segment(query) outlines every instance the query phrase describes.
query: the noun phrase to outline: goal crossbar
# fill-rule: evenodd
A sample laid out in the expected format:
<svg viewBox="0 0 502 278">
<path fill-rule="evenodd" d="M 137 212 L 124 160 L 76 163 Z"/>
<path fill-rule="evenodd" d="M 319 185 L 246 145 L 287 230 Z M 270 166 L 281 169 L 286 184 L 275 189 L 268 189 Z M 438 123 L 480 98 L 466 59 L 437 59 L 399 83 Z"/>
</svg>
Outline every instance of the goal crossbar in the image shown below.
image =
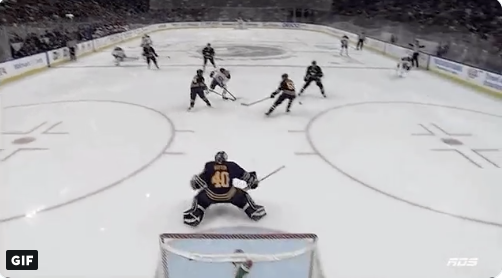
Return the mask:
<svg viewBox="0 0 502 278">
<path fill-rule="evenodd" d="M 267 262 L 284 260 L 296 257 L 311 251 L 315 248 L 315 243 L 317 239 L 317 235 L 313 234 L 163 234 L 160 236 L 161 244 L 165 250 L 174 254 L 193 260 L 204 262 L 243 262 L 250 259 L 256 262 Z M 189 252 L 174 248 L 167 243 L 171 240 L 175 240 L 177 239 L 189 239 L 222 240 L 270 240 L 287 239 L 308 240 L 312 240 L 312 244 L 309 244 L 307 247 L 299 249 L 295 251 L 266 255 L 262 254 L 244 253 L 216 254 L 205 254 Z"/>
</svg>

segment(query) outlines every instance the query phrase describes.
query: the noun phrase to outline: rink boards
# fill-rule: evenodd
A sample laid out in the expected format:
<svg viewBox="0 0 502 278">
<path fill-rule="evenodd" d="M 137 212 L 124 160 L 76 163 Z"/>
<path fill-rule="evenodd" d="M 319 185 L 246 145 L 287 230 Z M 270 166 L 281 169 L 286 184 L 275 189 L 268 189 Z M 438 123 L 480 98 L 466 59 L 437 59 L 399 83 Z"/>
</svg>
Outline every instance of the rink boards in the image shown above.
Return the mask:
<svg viewBox="0 0 502 278">
<path fill-rule="evenodd" d="M 497 74 L 426 54 L 422 52 L 419 56 L 421 67 L 461 83 L 492 94 L 502 96 L 502 76 Z M 80 43 L 76 47 L 77 56 L 80 57 L 129 40 L 137 38 L 143 34 L 172 29 L 227 28 L 233 28 L 237 27 L 237 22 L 185 22 L 183 23 L 168 23 L 152 25 Z M 0 84 L 49 68 L 63 62 L 69 61 L 69 52 L 68 47 L 62 48 L 0 64 Z M 260 28 L 300 30 L 319 32 L 334 36 L 339 38 L 346 34 L 352 43 L 357 42 L 358 35 L 327 26 L 297 23 L 253 22 L 246 23 L 247 28 Z M 371 38 L 367 38 L 365 43 L 367 47 L 381 54 L 397 59 L 411 54 L 409 49 Z"/>
</svg>

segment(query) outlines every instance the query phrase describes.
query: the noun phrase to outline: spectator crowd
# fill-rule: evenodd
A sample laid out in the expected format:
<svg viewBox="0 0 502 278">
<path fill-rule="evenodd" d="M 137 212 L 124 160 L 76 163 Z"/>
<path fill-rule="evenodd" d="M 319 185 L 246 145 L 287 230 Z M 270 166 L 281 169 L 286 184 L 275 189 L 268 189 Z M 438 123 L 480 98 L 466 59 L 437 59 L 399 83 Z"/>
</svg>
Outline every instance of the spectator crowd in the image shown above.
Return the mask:
<svg viewBox="0 0 502 278">
<path fill-rule="evenodd" d="M 78 0 L 66 1 L 48 0 L 44 1 L 30 0 L 3 0 L 0 4 L 0 19 L 8 36 L 12 58 L 17 58 L 65 46 L 68 40 L 84 41 L 122 31 L 132 24 L 139 23 L 155 23 L 173 21 L 198 20 L 224 20 L 225 8 L 245 10 L 249 20 L 292 20 L 291 16 L 263 18 L 263 14 L 270 14 L 271 8 L 276 8 L 277 14 L 285 12 L 281 8 L 282 1 L 285 8 L 290 1 L 281 0 L 270 0 L 266 13 L 256 8 L 258 2 L 246 8 L 244 3 L 252 3 L 253 0 L 238 3 L 232 0 L 162 0 L 167 2 L 174 1 L 176 9 L 149 11 L 149 0 Z M 434 30 L 435 32 L 464 35 L 480 44 L 481 51 L 495 53 L 495 59 L 490 59 L 496 66 L 491 66 L 490 70 L 502 73 L 502 8 L 498 0 L 427 0 L 417 1 L 395 0 L 332 0 L 331 11 L 315 13 L 316 7 L 307 6 L 299 7 L 302 11 L 299 18 L 296 11 L 293 20 L 304 22 L 325 22 L 330 19 L 335 20 L 339 16 L 343 16 L 377 23 L 382 20 L 404 26 L 410 26 L 419 31 Z M 448 53 L 448 45 L 442 45 L 438 53 L 444 55 Z M 180 8 L 179 1 L 192 4 L 186 6 L 199 8 Z M 215 9 L 222 12 L 215 13 Z"/>
</svg>

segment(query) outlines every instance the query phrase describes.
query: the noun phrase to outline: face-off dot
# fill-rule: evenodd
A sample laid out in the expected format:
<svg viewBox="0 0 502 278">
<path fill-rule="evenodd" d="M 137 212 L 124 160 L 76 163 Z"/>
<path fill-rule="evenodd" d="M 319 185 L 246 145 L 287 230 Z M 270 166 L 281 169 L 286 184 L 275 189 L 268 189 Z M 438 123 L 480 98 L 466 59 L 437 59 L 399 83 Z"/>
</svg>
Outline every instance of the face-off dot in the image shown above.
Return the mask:
<svg viewBox="0 0 502 278">
<path fill-rule="evenodd" d="M 29 144 L 37 140 L 36 139 L 35 137 L 21 137 L 23 138 L 19 138 L 12 141 L 12 144 L 17 145 L 24 145 Z"/>
<path fill-rule="evenodd" d="M 463 145 L 463 144 L 460 140 L 452 138 L 442 138 L 441 141 L 448 145 L 455 146 Z"/>
</svg>

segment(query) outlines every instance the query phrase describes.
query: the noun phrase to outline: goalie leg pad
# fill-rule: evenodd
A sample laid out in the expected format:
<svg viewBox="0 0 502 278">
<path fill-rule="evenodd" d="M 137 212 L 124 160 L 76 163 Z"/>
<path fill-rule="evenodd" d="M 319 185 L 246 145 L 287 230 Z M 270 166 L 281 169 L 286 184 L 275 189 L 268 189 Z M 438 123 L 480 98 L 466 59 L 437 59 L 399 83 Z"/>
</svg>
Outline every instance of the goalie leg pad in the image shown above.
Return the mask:
<svg viewBox="0 0 502 278">
<path fill-rule="evenodd" d="M 198 203 L 196 198 L 195 197 L 192 203 L 192 207 L 184 212 L 183 215 L 183 219 L 185 224 L 189 225 L 194 227 L 199 225 L 202 221 L 205 213 L 205 209 L 201 206 Z"/>
<path fill-rule="evenodd" d="M 191 226 L 195 227 L 199 225 L 202 221 L 204 217 L 206 209 L 213 203 L 207 196 L 206 191 L 202 190 L 193 198 L 192 205 L 188 210 L 184 211 L 183 215 L 184 223 Z"/>
<path fill-rule="evenodd" d="M 239 188 L 234 196 L 231 200 L 231 203 L 236 206 L 243 210 L 250 219 L 257 221 L 264 217 L 267 214 L 263 206 L 256 204 L 249 194 L 243 190 Z"/>
</svg>

